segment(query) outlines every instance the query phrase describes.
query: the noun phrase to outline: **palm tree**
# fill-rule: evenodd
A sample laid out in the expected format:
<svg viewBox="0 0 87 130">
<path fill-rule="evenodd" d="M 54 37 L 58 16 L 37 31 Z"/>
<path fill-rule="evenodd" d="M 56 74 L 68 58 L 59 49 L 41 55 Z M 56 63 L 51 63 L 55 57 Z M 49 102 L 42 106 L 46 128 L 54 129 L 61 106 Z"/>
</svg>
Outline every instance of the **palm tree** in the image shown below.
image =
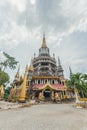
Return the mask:
<svg viewBox="0 0 87 130">
<path fill-rule="evenodd" d="M 85 95 L 86 98 L 87 96 L 87 74 L 83 74 L 82 76 L 82 80 L 83 84 L 82 86 L 84 95 Z"/>
<path fill-rule="evenodd" d="M 85 91 L 84 92 L 85 84 L 85 78 L 87 78 L 87 75 L 83 75 L 82 73 L 75 73 L 77 74 L 72 74 L 70 77 L 70 79 L 67 84 L 68 86 L 69 87 L 73 89 L 76 89 L 74 88 L 78 89 L 78 91 L 83 98 L 84 98 L 85 93 L 84 95 Z M 87 92 L 87 91 L 86 90 L 86 92 Z"/>
</svg>

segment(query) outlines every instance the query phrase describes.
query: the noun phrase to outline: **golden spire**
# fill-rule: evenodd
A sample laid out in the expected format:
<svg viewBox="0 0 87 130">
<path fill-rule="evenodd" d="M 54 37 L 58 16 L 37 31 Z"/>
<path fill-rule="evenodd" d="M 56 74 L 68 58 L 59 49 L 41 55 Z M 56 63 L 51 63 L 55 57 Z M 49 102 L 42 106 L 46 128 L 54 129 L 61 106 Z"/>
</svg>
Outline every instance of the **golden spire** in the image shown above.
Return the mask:
<svg viewBox="0 0 87 130">
<path fill-rule="evenodd" d="M 19 101 L 21 102 L 25 102 L 26 92 L 26 85 L 27 75 L 27 71 L 25 71 L 24 78 L 22 85 L 22 88 L 21 89 Z"/>
<path fill-rule="evenodd" d="M 45 33 L 43 33 L 43 37 L 42 48 L 47 48 L 45 36 Z"/>
<path fill-rule="evenodd" d="M 25 72 L 28 72 L 28 68 L 29 69 L 27 64 L 26 67 Z"/>
<path fill-rule="evenodd" d="M 3 99 L 4 93 L 4 86 L 2 84 L 0 88 L 1 92 L 1 96 Z"/>
<path fill-rule="evenodd" d="M 32 58 L 31 60 L 31 64 L 30 62 L 29 70 L 34 71 L 34 68 L 32 62 Z"/>
<path fill-rule="evenodd" d="M 15 78 L 18 78 L 19 80 L 20 76 L 19 72 L 20 70 L 20 66 L 19 64 L 18 70 L 15 76 Z"/>
</svg>

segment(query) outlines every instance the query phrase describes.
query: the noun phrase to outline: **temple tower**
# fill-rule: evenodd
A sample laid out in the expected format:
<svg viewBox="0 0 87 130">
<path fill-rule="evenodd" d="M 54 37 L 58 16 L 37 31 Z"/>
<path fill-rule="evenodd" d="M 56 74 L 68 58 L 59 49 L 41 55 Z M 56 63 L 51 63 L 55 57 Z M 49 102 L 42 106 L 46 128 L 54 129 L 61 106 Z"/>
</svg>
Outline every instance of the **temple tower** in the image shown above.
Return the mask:
<svg viewBox="0 0 87 130">
<path fill-rule="evenodd" d="M 32 62 L 32 58 L 31 61 L 28 71 L 28 77 L 31 78 L 32 78 L 34 72 L 34 68 Z"/>
<path fill-rule="evenodd" d="M 71 77 L 73 73 L 72 74 L 72 70 L 70 66 L 69 65 L 70 77 Z"/>
<path fill-rule="evenodd" d="M 60 59 L 58 56 L 58 76 L 60 77 L 64 77 L 63 71 L 64 71 L 61 64 Z"/>
<path fill-rule="evenodd" d="M 19 64 L 17 72 L 15 76 L 15 80 L 20 80 L 20 66 Z"/>
<path fill-rule="evenodd" d="M 45 34 L 43 34 L 42 44 L 40 50 L 39 48 L 39 53 L 38 57 L 34 57 L 33 62 L 34 71 L 34 75 L 38 76 L 36 75 L 41 76 L 51 76 L 55 75 L 57 67 L 56 62 L 56 61 L 55 57 L 51 57 L 50 54 L 49 48 L 47 46 L 46 41 Z"/>
</svg>

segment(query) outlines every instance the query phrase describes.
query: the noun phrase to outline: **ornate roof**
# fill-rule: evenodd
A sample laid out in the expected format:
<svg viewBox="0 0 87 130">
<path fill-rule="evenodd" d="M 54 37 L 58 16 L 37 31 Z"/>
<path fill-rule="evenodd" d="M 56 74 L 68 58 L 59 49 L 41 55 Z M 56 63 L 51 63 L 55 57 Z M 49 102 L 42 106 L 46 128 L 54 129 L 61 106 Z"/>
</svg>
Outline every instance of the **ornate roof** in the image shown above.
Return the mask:
<svg viewBox="0 0 87 130">
<path fill-rule="evenodd" d="M 33 86 L 33 90 L 42 90 L 48 88 L 55 90 L 62 90 L 66 89 L 65 86 L 64 86 L 61 84 L 50 84 L 46 83 L 48 84 L 36 84 Z"/>
<path fill-rule="evenodd" d="M 61 80 L 64 81 L 66 80 L 62 77 L 54 76 L 33 76 L 32 79 L 59 79 L 61 82 Z"/>
</svg>

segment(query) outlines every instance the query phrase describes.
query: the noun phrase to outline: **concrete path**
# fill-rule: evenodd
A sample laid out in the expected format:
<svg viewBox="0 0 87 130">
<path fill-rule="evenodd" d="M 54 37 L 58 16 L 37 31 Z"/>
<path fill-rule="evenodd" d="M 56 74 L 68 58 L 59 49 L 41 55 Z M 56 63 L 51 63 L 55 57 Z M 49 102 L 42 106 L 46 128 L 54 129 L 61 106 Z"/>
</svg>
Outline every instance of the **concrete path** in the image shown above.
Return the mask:
<svg viewBox="0 0 87 130">
<path fill-rule="evenodd" d="M 7 110 L 0 110 L 0 130 L 87 130 L 87 110 L 85 109 L 77 109 L 71 104 L 45 104 L 41 105 L 35 105 L 28 108 L 23 108 Z"/>
</svg>

